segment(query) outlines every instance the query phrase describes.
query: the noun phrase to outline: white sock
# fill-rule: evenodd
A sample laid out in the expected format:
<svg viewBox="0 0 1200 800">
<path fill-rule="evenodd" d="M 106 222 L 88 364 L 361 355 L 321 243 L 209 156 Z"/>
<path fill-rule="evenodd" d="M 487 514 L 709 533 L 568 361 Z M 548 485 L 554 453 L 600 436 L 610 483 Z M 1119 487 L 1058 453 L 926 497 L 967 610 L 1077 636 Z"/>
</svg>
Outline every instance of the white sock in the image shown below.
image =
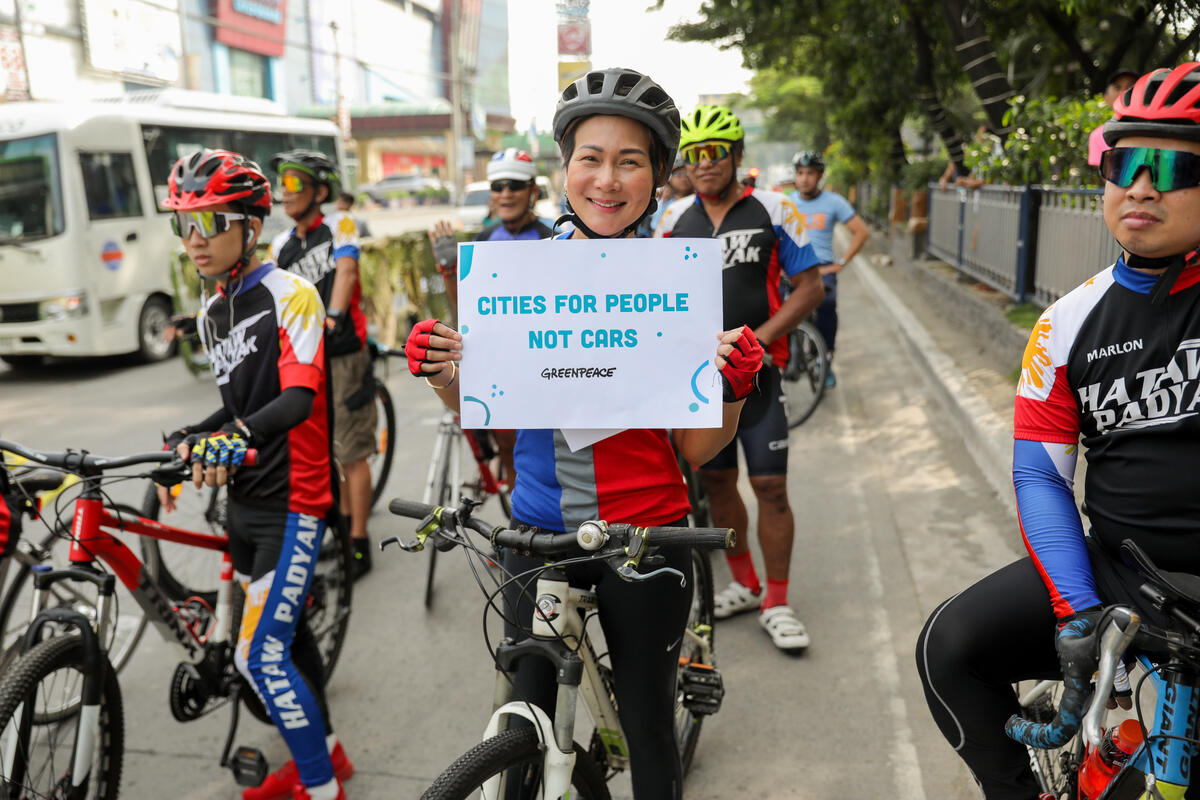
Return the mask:
<svg viewBox="0 0 1200 800">
<path fill-rule="evenodd" d="M 324 784 L 316 787 L 306 787 L 306 790 L 311 800 L 337 800 L 339 789 L 338 783 L 336 778 Z"/>
<path fill-rule="evenodd" d="M 326 737 L 326 742 L 328 751 L 331 755 L 336 748 L 338 741 L 336 734 L 332 733 Z"/>
</svg>

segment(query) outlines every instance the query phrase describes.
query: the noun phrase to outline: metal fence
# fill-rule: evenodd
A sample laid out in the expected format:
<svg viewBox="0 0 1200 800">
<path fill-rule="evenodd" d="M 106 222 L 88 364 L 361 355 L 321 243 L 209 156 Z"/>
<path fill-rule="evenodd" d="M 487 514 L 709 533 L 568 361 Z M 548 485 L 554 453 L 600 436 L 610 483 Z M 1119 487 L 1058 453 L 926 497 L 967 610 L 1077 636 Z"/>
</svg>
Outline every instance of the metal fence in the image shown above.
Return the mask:
<svg viewBox="0 0 1200 800">
<path fill-rule="evenodd" d="M 968 275 L 999 290 L 1019 302 L 1030 300 L 1046 306 L 1113 262 L 1121 252 L 1103 222 L 1101 190 L 1065 189 L 1037 186 L 1022 187 L 984 186 L 972 191 L 959 188 L 944 190 L 930 183 L 928 251 Z"/>
<path fill-rule="evenodd" d="M 1115 261 L 1121 255 L 1121 249 L 1103 222 L 1103 190 L 1075 190 L 1042 188 L 1037 245 L 1037 278 L 1032 299 L 1037 303 L 1048 305 Z"/>
</svg>

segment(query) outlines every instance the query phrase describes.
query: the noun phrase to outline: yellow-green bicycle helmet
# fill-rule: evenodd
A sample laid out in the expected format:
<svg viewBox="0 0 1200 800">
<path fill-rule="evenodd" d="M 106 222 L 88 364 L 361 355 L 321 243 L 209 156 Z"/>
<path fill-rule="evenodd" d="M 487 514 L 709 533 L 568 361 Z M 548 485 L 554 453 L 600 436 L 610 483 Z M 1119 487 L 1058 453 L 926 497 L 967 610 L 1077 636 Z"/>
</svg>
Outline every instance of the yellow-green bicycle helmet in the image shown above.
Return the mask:
<svg viewBox="0 0 1200 800">
<path fill-rule="evenodd" d="M 713 105 L 699 105 L 693 112 L 682 117 L 681 124 L 680 148 L 706 141 L 720 140 L 732 143 L 743 140 L 744 132 L 740 122 L 735 114 L 728 107 Z"/>
</svg>

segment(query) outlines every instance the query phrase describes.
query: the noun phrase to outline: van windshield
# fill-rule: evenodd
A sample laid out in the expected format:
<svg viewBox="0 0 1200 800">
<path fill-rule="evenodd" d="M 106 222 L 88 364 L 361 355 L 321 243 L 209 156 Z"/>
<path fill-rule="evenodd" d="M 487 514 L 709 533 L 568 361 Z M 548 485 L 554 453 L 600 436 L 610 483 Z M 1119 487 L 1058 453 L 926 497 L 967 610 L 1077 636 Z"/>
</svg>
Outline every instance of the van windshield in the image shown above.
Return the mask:
<svg viewBox="0 0 1200 800">
<path fill-rule="evenodd" d="M 6 140 L 0 140 L 0 245 L 28 242 L 61 234 L 64 228 L 63 209 L 56 134 L 45 134 L 40 136 Z"/>
</svg>

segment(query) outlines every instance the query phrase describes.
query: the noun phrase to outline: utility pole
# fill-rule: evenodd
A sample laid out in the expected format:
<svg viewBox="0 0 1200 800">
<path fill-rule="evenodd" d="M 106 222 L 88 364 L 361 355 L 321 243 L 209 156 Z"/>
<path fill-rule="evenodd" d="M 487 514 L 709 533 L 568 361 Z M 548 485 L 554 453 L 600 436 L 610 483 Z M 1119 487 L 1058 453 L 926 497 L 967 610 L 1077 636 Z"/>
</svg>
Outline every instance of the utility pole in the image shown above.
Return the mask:
<svg viewBox="0 0 1200 800">
<path fill-rule="evenodd" d="M 451 141 L 449 149 L 450 161 L 450 177 L 456 203 L 463 197 L 463 180 L 460 149 L 465 130 L 464 121 L 462 117 L 462 97 L 461 64 L 459 49 L 459 13 L 461 0 L 451 0 L 450 5 L 449 53 L 450 63 Z"/>
<path fill-rule="evenodd" d="M 21 7 L 24 0 L 14 0 L 13 6 L 14 10 L 14 17 L 17 39 L 22 61 L 22 66 L 25 78 L 25 88 L 26 100 L 34 100 L 30 78 L 22 15 L 22 11 Z"/>
</svg>

